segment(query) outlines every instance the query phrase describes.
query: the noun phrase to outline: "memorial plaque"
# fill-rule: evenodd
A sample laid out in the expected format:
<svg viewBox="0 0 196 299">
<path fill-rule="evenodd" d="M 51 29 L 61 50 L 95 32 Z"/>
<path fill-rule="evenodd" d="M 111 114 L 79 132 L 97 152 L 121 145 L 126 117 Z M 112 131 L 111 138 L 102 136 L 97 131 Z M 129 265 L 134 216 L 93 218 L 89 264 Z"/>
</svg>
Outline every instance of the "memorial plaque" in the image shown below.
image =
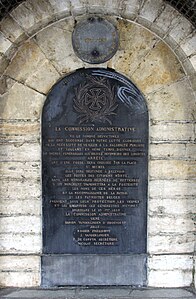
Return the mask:
<svg viewBox="0 0 196 299">
<path fill-rule="evenodd" d="M 107 20 L 96 16 L 92 16 L 84 20 L 77 24 L 73 32 L 72 39 L 73 48 L 77 56 L 82 60 L 89 63 L 95 64 L 102 63 L 108 60 L 113 57 L 116 52 L 118 48 L 119 41 L 118 32 L 115 26 Z"/>
<path fill-rule="evenodd" d="M 80 69 L 64 78 L 54 86 L 47 99 L 43 110 L 42 127 L 42 154 L 43 210 L 43 253 L 60 254 L 66 253 L 73 254 L 85 253 L 96 254 L 146 253 L 146 215 L 147 193 L 147 179 L 148 115 L 145 102 L 139 90 L 125 77 L 113 71 L 102 69 Z"/>
</svg>

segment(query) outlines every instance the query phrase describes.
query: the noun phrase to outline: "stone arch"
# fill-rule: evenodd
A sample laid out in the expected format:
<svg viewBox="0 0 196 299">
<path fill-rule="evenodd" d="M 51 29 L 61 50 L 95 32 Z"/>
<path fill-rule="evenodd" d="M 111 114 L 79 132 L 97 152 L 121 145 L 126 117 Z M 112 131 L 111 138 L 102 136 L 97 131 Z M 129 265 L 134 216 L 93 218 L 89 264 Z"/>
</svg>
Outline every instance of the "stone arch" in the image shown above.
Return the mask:
<svg viewBox="0 0 196 299">
<path fill-rule="evenodd" d="M 144 1 L 142 5 L 140 1 L 109 1 L 106 5 L 99 1 L 91 1 L 87 3 L 80 1 L 64 2 L 60 5 L 58 1 L 26 1 L 13 10 L 1 23 L 1 83 L 0 87 L 2 95 L 1 104 L 1 126 L 3 143 L 2 150 L 2 191 L 6 198 L 2 200 L 3 214 L 10 217 L 2 217 L 1 249 L 3 265 L 2 284 L 6 286 L 34 286 L 40 284 L 40 272 L 39 268 L 41 248 L 40 185 L 40 115 L 46 95 L 53 84 L 64 74 L 81 67 L 89 66 L 82 62 L 75 56 L 71 47 L 70 37 L 76 20 L 78 21 L 87 14 L 102 14 L 117 26 L 121 37 L 119 51 L 112 59 L 99 67 L 111 67 L 124 74 L 134 82 L 144 94 L 148 101 L 150 116 L 150 158 L 148 242 L 149 261 L 148 266 L 148 278 L 150 286 L 187 286 L 192 283 L 193 253 L 194 243 L 192 213 L 194 206 L 194 152 L 193 148 L 195 116 L 195 36 L 192 25 L 174 9 L 160 1 Z M 20 279 L 16 277 L 13 270 L 16 266 L 20 270 Z M 12 260 L 14 266 L 9 269 L 8 260 Z M 3 275 L 6 271 L 12 274 Z M 175 206 L 175 211 L 169 208 Z M 20 222 L 26 223 L 21 227 Z M 10 253 L 9 257 L 4 253 Z M 26 272 L 27 267 L 31 270 Z"/>
</svg>

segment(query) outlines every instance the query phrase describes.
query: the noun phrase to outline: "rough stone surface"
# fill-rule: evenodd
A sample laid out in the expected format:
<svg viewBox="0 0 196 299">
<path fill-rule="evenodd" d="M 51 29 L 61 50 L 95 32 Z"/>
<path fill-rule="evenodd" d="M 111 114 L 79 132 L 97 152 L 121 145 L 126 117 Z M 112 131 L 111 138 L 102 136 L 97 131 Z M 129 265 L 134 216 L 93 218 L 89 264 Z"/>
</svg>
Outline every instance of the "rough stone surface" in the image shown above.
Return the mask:
<svg viewBox="0 0 196 299">
<path fill-rule="evenodd" d="M 40 118 L 42 107 L 45 100 L 45 96 L 31 89 L 20 83 L 16 82 L 9 91 L 9 92 L 3 95 L 0 102 L 0 106 L 1 116 L 3 113 L 3 118 L 6 119 L 28 119 L 35 120 Z M 11 105 L 12 109 L 9 109 Z"/>
<path fill-rule="evenodd" d="M 0 30 L 4 35 L 4 36 L 12 42 L 16 44 L 18 44 L 27 37 L 24 31 L 12 17 L 8 15 L 0 22 Z"/>
<path fill-rule="evenodd" d="M 164 7 L 164 3 L 163 1 L 151 0 L 146 0 L 139 14 L 139 18 L 143 18 L 147 20 L 152 23 L 152 22 L 156 21 L 155 20 L 159 15 L 163 9 Z"/>
<path fill-rule="evenodd" d="M 191 87 L 188 79 L 186 79 L 167 85 L 152 93 L 147 96 L 148 105 L 152 120 L 194 120 L 196 113 L 196 106 L 194 94 Z M 183 104 L 186 98 L 186 105 Z M 185 107 L 182 110 L 182 104 Z"/>
<path fill-rule="evenodd" d="M 133 74 L 131 74 L 131 77 L 139 88 L 145 93 L 148 93 L 154 91 L 159 88 L 160 88 L 164 85 L 169 84 L 178 80 L 185 76 L 185 75 L 179 62 L 175 56 L 164 42 L 160 41 L 149 53 L 147 56 L 142 59 L 140 64 Z"/>
</svg>

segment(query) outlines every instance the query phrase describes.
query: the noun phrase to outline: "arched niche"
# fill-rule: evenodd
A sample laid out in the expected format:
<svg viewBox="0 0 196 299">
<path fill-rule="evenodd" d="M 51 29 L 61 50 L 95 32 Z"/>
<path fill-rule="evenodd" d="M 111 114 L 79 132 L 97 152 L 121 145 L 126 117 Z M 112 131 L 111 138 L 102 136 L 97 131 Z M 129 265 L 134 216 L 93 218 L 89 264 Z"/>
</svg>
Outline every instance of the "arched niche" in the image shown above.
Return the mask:
<svg viewBox="0 0 196 299">
<path fill-rule="evenodd" d="M 95 68 L 80 69 L 68 75 L 59 81 L 51 90 L 44 105 L 42 117 L 42 181 L 43 203 L 43 246 L 42 269 L 42 285 L 47 286 L 72 285 L 145 285 L 146 277 L 147 205 L 148 155 L 148 113 L 144 97 L 134 84 L 124 76 L 112 70 Z"/>
</svg>

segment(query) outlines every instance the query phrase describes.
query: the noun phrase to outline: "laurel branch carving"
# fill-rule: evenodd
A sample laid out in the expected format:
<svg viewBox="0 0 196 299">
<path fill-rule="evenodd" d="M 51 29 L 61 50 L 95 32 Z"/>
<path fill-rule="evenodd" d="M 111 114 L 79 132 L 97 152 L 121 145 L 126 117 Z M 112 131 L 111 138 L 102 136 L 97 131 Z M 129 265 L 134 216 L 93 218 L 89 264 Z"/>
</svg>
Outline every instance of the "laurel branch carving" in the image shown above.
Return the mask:
<svg viewBox="0 0 196 299">
<path fill-rule="evenodd" d="M 79 86 L 75 88 L 75 93 L 74 104 L 73 106 L 75 110 L 79 115 L 79 124 L 91 122 L 99 122 L 112 124 L 111 116 L 116 114 L 116 110 L 118 106 L 116 99 L 115 90 L 115 86 L 112 87 L 107 79 L 102 77 L 98 77 L 87 75 L 87 81 L 83 82 Z"/>
</svg>

